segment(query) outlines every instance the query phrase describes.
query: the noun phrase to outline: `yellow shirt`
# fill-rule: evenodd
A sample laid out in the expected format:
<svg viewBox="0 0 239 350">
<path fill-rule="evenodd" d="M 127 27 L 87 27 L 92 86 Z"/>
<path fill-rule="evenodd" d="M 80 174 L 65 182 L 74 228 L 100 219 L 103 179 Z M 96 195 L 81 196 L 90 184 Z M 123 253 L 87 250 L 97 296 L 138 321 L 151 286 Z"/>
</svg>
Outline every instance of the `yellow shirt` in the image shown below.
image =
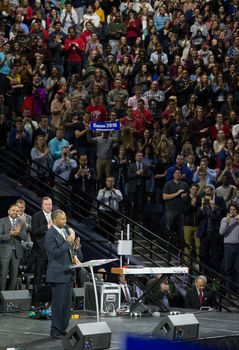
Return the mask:
<svg viewBox="0 0 239 350">
<path fill-rule="evenodd" d="M 104 11 L 100 8 L 96 10 L 95 13 L 99 16 L 100 20 L 100 23 L 103 24 L 105 23 L 105 16 Z"/>
</svg>

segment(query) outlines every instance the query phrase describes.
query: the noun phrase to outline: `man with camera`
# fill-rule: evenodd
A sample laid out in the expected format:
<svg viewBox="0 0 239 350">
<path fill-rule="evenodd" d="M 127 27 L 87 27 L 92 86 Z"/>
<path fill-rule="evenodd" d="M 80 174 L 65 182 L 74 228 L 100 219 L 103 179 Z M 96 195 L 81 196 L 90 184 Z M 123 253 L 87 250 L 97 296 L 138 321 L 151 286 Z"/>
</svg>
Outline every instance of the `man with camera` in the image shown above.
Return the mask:
<svg viewBox="0 0 239 350">
<path fill-rule="evenodd" d="M 61 154 L 61 158 L 56 160 L 53 165 L 53 171 L 57 176 L 55 179 L 54 192 L 55 190 L 55 199 L 58 206 L 63 207 L 66 203 L 69 195 L 69 191 L 67 183 L 71 173 L 72 169 L 74 169 L 77 167 L 77 163 L 75 160 L 70 158 L 70 147 L 67 146 L 63 146 Z"/>
<path fill-rule="evenodd" d="M 224 274 L 227 279 L 225 283 L 225 287 L 236 292 L 239 293 L 239 287 L 233 286 L 231 282 L 235 282 L 239 286 L 239 215 L 238 204 L 232 202 L 229 206 L 229 211 L 225 217 L 221 221 L 219 233 L 224 237 Z"/>
<path fill-rule="evenodd" d="M 97 200 L 101 202 L 98 213 L 101 227 L 103 231 L 103 235 L 107 237 L 110 241 L 114 242 L 114 234 L 117 223 L 116 221 L 117 217 L 117 211 L 119 211 L 119 204 L 123 199 L 122 193 L 114 187 L 115 185 L 115 180 L 113 176 L 108 176 L 106 179 L 106 184 L 104 188 L 99 190 L 97 197 Z"/>
</svg>

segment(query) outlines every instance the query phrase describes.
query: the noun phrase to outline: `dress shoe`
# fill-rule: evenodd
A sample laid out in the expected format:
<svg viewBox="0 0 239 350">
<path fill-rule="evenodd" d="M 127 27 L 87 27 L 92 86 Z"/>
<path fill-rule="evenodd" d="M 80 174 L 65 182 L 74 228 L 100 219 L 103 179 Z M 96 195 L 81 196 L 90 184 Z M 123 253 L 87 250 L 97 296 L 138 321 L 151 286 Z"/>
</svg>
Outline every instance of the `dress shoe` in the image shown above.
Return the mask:
<svg viewBox="0 0 239 350">
<path fill-rule="evenodd" d="M 54 333 L 50 333 L 50 336 L 55 339 L 62 339 L 63 337 L 63 335 L 61 334 Z"/>
<path fill-rule="evenodd" d="M 64 337 L 67 333 L 67 331 L 62 331 L 61 333 Z"/>
</svg>

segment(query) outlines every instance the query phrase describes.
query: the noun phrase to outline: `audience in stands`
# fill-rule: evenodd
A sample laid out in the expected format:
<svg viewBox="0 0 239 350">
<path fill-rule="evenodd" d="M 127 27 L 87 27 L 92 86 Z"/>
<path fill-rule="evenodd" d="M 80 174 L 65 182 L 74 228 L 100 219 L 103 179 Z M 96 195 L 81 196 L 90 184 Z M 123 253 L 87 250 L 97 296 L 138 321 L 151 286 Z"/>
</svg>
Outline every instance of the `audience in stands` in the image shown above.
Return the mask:
<svg viewBox="0 0 239 350">
<path fill-rule="evenodd" d="M 222 238 L 224 230 L 220 230 L 220 223 L 232 201 L 239 204 L 238 187 L 239 183 L 238 90 L 239 67 L 238 62 L 238 16 L 234 1 L 219 1 L 222 12 L 218 12 L 216 1 L 185 2 L 165 1 L 106 1 L 91 3 L 83 1 L 63 2 L 39 0 L 20 3 L 6 0 L 7 5 L 0 4 L 0 150 L 8 149 L 15 157 L 20 170 L 15 176 L 19 183 L 24 176 L 32 175 L 39 186 L 43 199 L 42 210 L 32 216 L 32 229 L 33 251 L 35 255 L 35 291 L 41 283 L 47 260 L 43 242 L 46 232 L 52 225 L 50 217 L 52 206 L 49 187 L 57 188 L 59 184 L 59 175 L 68 181 L 74 192 L 73 202 L 78 194 L 83 202 L 71 208 L 75 211 L 84 206 L 84 214 L 89 215 L 89 206 L 83 204 L 84 191 L 97 196 L 101 202 L 106 178 L 111 180 L 114 191 L 120 194 L 120 206 L 115 210 L 124 210 L 126 215 L 143 224 L 144 210 L 158 206 L 165 226 L 172 234 L 176 225 L 180 248 L 192 259 L 191 248 L 194 243 L 198 262 L 203 262 L 222 273 L 223 245 Z M 92 130 L 90 122 L 120 121 L 121 131 Z M 224 255 L 232 257 L 228 251 L 230 236 L 224 236 Z M 64 148 L 70 150 L 72 158 L 66 162 L 62 156 Z M 227 276 L 229 265 L 228 258 L 225 262 Z M 109 195 L 105 208 L 110 210 Z M 213 26 L 215 19 L 218 23 L 218 31 Z M 72 164 L 68 169 L 62 169 L 67 164 Z M 156 224 L 156 235 L 161 231 Z M 197 183 L 200 189 L 196 195 Z M 98 212 L 104 212 L 103 205 Z"/>
</svg>

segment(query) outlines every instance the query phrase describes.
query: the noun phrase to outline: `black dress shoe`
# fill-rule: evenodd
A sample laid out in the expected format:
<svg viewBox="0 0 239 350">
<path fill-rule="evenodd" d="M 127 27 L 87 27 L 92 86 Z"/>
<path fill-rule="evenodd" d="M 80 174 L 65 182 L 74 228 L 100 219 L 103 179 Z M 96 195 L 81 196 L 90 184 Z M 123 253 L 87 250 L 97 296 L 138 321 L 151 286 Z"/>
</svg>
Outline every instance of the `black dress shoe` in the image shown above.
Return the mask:
<svg viewBox="0 0 239 350">
<path fill-rule="evenodd" d="M 63 335 L 61 334 L 54 333 L 50 333 L 50 336 L 55 339 L 62 339 L 63 337 Z"/>
<path fill-rule="evenodd" d="M 62 331 L 61 333 L 64 337 L 67 333 L 67 331 Z"/>
</svg>

